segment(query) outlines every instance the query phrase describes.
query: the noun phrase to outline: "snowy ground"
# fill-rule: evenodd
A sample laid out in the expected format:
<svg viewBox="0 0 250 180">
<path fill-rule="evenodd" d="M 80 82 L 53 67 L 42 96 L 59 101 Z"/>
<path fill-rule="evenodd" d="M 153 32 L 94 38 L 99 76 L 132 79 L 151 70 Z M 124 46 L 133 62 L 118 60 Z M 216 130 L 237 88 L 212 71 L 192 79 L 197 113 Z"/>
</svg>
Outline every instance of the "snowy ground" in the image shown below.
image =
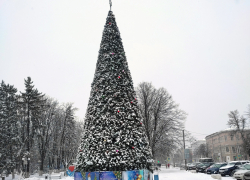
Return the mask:
<svg viewBox="0 0 250 180">
<path fill-rule="evenodd" d="M 30 178 L 26 178 L 25 180 L 45 180 L 45 175 L 41 176 L 40 176 L 37 174 L 33 175 L 31 175 Z M 72 180 L 75 178 L 71 177 L 67 177 L 69 176 L 65 177 L 63 175 L 62 179 L 67 180 Z M 13 180 L 20 180 L 20 179 L 19 175 L 15 175 L 15 179 Z M 12 180 L 11 174 L 10 176 L 5 178 L 5 180 Z M 55 180 L 59 180 L 57 179 L 59 178 L 55 179 Z"/>
<path fill-rule="evenodd" d="M 202 173 L 191 173 L 190 171 L 180 170 L 180 168 L 173 168 L 167 169 L 164 167 L 162 167 L 160 172 L 159 173 L 159 180 L 216 180 L 212 178 L 211 175 L 209 175 Z M 222 177 L 222 180 L 236 180 L 232 177 L 226 176 L 228 177 Z"/>
<path fill-rule="evenodd" d="M 178 168 L 174 168 L 166 169 L 165 167 L 161 167 L 161 171 L 159 173 L 159 180 L 216 180 L 209 175 L 202 173 L 192 173 L 189 171 L 181 170 Z M 38 174 L 34 175 L 33 175 L 29 178 L 24 180 L 45 180 L 45 176 L 38 176 Z M 232 177 L 226 176 L 228 177 L 222 177 L 222 180 L 236 180 Z M 67 180 L 72 180 L 75 178 L 71 177 L 62 177 L 62 179 Z M 11 176 L 7 177 L 6 176 L 6 180 L 12 180 L 11 177 Z M 20 176 L 16 176 L 14 180 L 18 180 Z"/>
</svg>

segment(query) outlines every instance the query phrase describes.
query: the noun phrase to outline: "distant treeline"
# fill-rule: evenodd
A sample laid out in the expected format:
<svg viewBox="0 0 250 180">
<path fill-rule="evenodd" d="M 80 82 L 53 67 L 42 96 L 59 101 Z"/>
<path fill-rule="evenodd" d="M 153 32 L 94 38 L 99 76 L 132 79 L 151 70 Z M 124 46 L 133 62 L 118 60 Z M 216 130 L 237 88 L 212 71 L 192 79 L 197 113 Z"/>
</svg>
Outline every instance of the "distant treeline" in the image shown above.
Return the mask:
<svg viewBox="0 0 250 180">
<path fill-rule="evenodd" d="M 12 85 L 7 84 L 3 81 L 1 82 L 0 89 L 0 173 L 6 172 L 8 174 L 14 171 L 14 169 L 26 171 L 32 173 L 39 170 L 44 171 L 55 169 L 66 168 L 69 164 L 73 162 L 77 154 L 78 149 L 83 131 L 83 121 L 77 121 L 74 115 L 76 109 L 72 103 L 61 104 L 55 100 L 38 91 L 34 86 L 30 76 L 24 80 L 25 88 L 23 92 L 18 93 L 18 90 Z"/>
</svg>

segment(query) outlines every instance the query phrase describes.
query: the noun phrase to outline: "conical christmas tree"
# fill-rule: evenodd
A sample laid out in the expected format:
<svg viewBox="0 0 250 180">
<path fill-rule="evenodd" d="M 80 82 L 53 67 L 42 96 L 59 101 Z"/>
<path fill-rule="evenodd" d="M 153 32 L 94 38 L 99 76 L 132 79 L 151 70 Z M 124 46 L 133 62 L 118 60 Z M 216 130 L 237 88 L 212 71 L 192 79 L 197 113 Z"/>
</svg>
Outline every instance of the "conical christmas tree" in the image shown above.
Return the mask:
<svg viewBox="0 0 250 180">
<path fill-rule="evenodd" d="M 109 11 L 104 30 L 97 63 L 89 101 L 84 125 L 85 131 L 79 150 L 77 158 L 77 171 L 85 172 L 102 171 L 121 171 L 141 169 L 149 169 L 152 156 L 151 152 L 142 122 L 137 105 L 136 93 L 135 93 L 131 76 L 128 66 L 123 46 L 118 28 L 116 24 L 115 17 L 111 10 Z"/>
</svg>

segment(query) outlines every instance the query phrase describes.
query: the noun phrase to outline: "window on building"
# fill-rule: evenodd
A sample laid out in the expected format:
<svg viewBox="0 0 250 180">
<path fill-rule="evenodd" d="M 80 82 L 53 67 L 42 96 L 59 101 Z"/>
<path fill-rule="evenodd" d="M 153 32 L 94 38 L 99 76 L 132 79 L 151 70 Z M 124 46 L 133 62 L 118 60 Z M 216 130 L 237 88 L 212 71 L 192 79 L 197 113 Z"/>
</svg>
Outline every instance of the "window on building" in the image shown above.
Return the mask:
<svg viewBox="0 0 250 180">
<path fill-rule="evenodd" d="M 236 156 L 233 156 L 234 161 L 236 161 Z"/>
<path fill-rule="evenodd" d="M 236 137 L 238 141 L 239 139 L 239 135 L 237 133 Z"/>
<path fill-rule="evenodd" d="M 224 147 L 222 147 L 222 151 L 225 152 L 226 152 L 226 148 Z"/>
<path fill-rule="evenodd" d="M 227 136 L 223 136 L 225 137 L 225 142 L 227 140 Z"/>
<path fill-rule="evenodd" d="M 218 153 L 218 148 L 214 148 L 214 152 L 217 153 Z"/>
<path fill-rule="evenodd" d="M 231 140 L 233 140 L 234 136 L 232 134 L 231 136 Z"/>
<path fill-rule="evenodd" d="M 241 150 L 240 146 L 238 146 L 237 151 L 237 153 L 240 153 L 241 152 L 240 148 Z"/>
<path fill-rule="evenodd" d="M 226 152 L 229 152 L 229 147 L 226 147 Z"/>
<path fill-rule="evenodd" d="M 236 153 L 236 151 L 235 147 L 232 147 L 232 152 L 235 153 Z"/>
</svg>

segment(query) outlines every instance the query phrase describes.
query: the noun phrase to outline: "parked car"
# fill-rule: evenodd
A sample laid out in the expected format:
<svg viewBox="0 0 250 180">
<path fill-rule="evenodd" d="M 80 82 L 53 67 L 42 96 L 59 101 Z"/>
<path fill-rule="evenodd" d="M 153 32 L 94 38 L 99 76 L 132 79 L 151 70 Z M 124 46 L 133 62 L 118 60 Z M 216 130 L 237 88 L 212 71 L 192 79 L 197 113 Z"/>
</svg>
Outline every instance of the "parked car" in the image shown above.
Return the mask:
<svg viewBox="0 0 250 180">
<path fill-rule="evenodd" d="M 241 164 L 250 163 L 250 161 L 246 160 L 243 160 L 239 162 L 243 163 Z"/>
<path fill-rule="evenodd" d="M 187 163 L 187 164 L 186 168 L 187 166 L 187 170 L 189 170 L 189 166 L 193 163 Z"/>
<path fill-rule="evenodd" d="M 217 163 L 213 164 L 212 166 L 209 166 L 211 167 L 207 169 L 206 173 L 209 174 L 218 174 L 219 172 L 219 168 L 223 167 L 227 165 L 227 163 Z"/>
<path fill-rule="evenodd" d="M 155 165 L 160 168 L 161 166 L 161 164 L 159 163 Z"/>
<path fill-rule="evenodd" d="M 246 180 L 250 180 L 250 172 L 246 172 L 244 175 L 244 179 Z"/>
<path fill-rule="evenodd" d="M 198 164 L 196 166 L 196 172 L 198 172 L 198 169 L 204 164 L 202 163 Z"/>
<path fill-rule="evenodd" d="M 180 166 L 181 169 L 185 169 L 185 164 L 183 162 Z"/>
<path fill-rule="evenodd" d="M 197 163 L 192 163 L 188 166 L 188 170 L 196 170 L 196 166 L 201 163 L 199 162 L 195 162 Z"/>
<path fill-rule="evenodd" d="M 250 171 L 250 163 L 248 163 L 244 164 L 241 168 L 240 166 L 240 169 L 235 172 L 233 176 L 234 178 L 238 180 L 242 180 L 244 176 L 245 173 L 249 171 Z"/>
<path fill-rule="evenodd" d="M 174 167 L 180 167 L 180 163 L 174 163 Z"/>
<path fill-rule="evenodd" d="M 209 162 L 205 163 L 201 163 L 203 164 L 196 168 L 198 169 L 195 171 L 199 172 L 204 173 L 207 168 L 214 164 L 213 162 Z"/>
<path fill-rule="evenodd" d="M 242 165 L 237 165 L 235 169 L 232 171 L 231 175 L 234 175 L 235 172 L 240 170 L 244 170 L 245 168 L 241 166 L 244 166 L 244 164 Z"/>
<path fill-rule="evenodd" d="M 220 172 L 221 176 L 225 176 L 228 175 L 233 176 L 233 172 L 237 167 L 238 166 L 239 166 L 243 164 L 239 161 L 232 161 L 230 162 L 226 165 L 227 166 L 221 167 L 219 170 L 219 174 Z"/>
</svg>

